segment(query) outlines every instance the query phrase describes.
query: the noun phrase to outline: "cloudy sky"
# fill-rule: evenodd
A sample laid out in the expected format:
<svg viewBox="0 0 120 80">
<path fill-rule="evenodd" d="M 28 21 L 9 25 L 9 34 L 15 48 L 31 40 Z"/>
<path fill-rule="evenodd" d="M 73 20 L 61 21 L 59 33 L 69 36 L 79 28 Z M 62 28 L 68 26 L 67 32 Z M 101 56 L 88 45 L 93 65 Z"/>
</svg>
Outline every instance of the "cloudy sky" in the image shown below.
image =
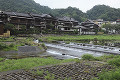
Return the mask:
<svg viewBox="0 0 120 80">
<path fill-rule="evenodd" d="M 77 7 L 78 8 L 84 12 L 85 12 L 90 9 L 94 6 L 99 4 L 103 4 L 108 5 L 115 8 L 120 8 L 120 0 L 33 0 L 36 2 L 40 4 L 41 5 L 48 6 L 53 9 L 58 8 L 67 8 L 69 6 L 73 7 Z"/>
</svg>

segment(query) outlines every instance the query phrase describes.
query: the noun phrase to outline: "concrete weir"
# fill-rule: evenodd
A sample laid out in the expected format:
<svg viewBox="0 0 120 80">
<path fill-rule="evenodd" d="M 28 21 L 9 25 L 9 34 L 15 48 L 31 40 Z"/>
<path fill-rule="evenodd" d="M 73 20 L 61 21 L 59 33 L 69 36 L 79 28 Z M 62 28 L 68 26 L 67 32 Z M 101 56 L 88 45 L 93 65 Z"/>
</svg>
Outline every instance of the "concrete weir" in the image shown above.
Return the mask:
<svg viewBox="0 0 120 80">
<path fill-rule="evenodd" d="M 0 51 L 0 55 L 1 57 L 12 58 L 19 58 L 28 57 L 32 57 L 41 56 L 39 55 L 45 51 L 46 50 L 42 49 L 41 49 L 37 46 L 19 46 L 17 51 Z"/>
<path fill-rule="evenodd" d="M 18 49 L 18 55 L 22 56 L 20 55 L 25 56 L 36 56 L 41 52 L 43 51 L 41 50 L 36 46 L 19 46 Z"/>
</svg>

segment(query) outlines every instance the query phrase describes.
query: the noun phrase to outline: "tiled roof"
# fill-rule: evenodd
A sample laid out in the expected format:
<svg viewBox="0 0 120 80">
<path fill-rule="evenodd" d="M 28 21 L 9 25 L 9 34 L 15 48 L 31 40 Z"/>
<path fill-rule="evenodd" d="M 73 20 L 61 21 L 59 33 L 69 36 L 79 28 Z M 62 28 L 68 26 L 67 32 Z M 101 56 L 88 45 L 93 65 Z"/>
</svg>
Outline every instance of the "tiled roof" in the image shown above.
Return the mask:
<svg viewBox="0 0 120 80">
<path fill-rule="evenodd" d="M 87 20 L 83 23 L 95 23 L 93 21 L 88 19 L 89 20 Z"/>
<path fill-rule="evenodd" d="M 72 18 L 65 16 L 62 18 L 58 18 L 58 20 L 67 21 L 77 22 L 79 21 L 77 21 L 73 18 Z"/>
<path fill-rule="evenodd" d="M 3 13 L 8 15 L 10 16 L 14 16 L 27 17 L 32 17 L 28 14 L 24 13 L 12 12 L 3 12 Z"/>
<path fill-rule="evenodd" d="M 31 13 L 30 15 L 32 15 L 34 17 L 41 17 L 41 15 L 39 14 L 35 14 Z"/>
<path fill-rule="evenodd" d="M 48 14 L 42 14 L 41 17 L 53 18 L 52 17 L 52 16 Z"/>
<path fill-rule="evenodd" d="M 77 25 L 78 26 L 74 26 L 74 28 L 78 28 L 87 29 L 87 28 L 83 26 Z"/>
</svg>

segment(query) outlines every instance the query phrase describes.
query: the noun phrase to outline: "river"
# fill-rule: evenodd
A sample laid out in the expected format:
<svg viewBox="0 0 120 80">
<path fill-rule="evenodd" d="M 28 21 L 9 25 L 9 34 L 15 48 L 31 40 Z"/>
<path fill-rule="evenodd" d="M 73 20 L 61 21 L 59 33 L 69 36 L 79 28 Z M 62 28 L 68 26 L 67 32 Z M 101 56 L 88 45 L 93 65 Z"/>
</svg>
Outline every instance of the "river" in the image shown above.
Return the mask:
<svg viewBox="0 0 120 80">
<path fill-rule="evenodd" d="M 86 50 L 73 48 L 67 47 L 63 45 L 65 44 L 59 44 L 49 43 L 45 43 L 45 44 L 48 48 L 46 52 L 42 54 L 52 56 L 57 59 L 66 59 L 75 58 L 79 58 L 80 59 L 82 55 L 87 54 L 92 54 L 94 56 L 98 57 L 104 55 L 104 53 L 93 51 Z"/>
</svg>

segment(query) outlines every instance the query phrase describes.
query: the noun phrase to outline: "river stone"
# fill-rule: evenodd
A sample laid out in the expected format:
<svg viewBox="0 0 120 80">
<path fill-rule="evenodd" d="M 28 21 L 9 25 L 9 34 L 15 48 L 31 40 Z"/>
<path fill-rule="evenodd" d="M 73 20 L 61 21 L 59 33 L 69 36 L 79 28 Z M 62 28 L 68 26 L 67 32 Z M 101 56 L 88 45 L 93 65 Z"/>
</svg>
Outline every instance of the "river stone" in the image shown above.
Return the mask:
<svg viewBox="0 0 120 80">
<path fill-rule="evenodd" d="M 43 51 L 41 50 L 40 49 L 38 46 L 19 46 L 18 49 L 18 55 L 33 56 L 36 56 Z"/>
</svg>

